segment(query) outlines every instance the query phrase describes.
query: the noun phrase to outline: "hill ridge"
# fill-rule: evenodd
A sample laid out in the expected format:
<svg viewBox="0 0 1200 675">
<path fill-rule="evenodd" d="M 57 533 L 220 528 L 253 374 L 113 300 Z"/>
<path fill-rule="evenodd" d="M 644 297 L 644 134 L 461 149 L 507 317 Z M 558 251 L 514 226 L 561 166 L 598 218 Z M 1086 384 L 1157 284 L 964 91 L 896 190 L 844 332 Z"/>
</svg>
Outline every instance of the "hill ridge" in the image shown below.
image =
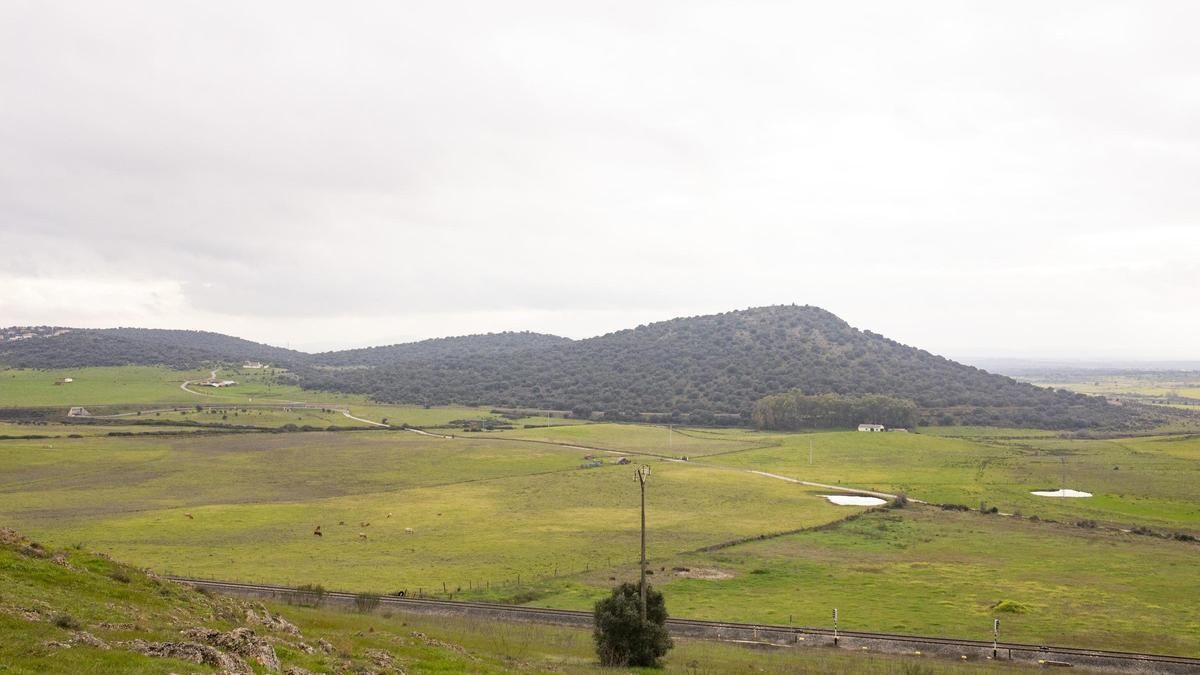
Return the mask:
<svg viewBox="0 0 1200 675">
<path fill-rule="evenodd" d="M 136 364 L 187 367 L 222 361 L 258 360 L 289 368 L 303 387 L 366 394 L 388 403 L 483 405 L 571 410 L 583 417 L 601 411 L 607 419 L 646 419 L 646 413 L 659 413 L 658 418 L 700 424 L 749 422 L 753 403 L 766 396 L 796 390 L 809 394 L 884 395 L 911 400 L 919 406 L 922 423 L 959 423 L 1060 428 L 1147 426 L 1170 420 L 1170 411 L 1110 404 L 1102 398 L 1044 389 L 952 360 L 860 328 L 818 306 L 774 305 L 663 320 L 579 340 L 526 331 L 477 334 L 314 354 L 273 347 L 214 332 L 153 329 L 78 329 L 50 337 L 0 342 L 0 362 L 23 367 L 65 367 Z"/>
</svg>

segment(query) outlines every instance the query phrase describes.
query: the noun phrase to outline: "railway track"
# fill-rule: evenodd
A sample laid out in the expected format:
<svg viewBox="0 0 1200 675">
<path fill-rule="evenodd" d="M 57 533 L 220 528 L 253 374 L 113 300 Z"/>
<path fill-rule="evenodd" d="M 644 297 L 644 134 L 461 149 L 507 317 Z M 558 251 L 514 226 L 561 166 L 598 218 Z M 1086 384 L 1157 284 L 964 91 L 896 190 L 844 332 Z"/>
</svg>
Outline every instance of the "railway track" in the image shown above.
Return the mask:
<svg viewBox="0 0 1200 675">
<path fill-rule="evenodd" d="M 834 630 L 833 629 L 672 618 L 667 623 L 670 633 L 675 636 L 789 647 L 818 646 L 842 647 L 848 650 L 949 657 L 954 659 L 1015 661 L 1050 666 L 1077 667 L 1114 672 L 1200 674 L 1200 658 L 1118 651 L 897 634 Z M 478 617 L 585 627 L 592 626 L 592 614 L 586 611 L 531 607 L 472 601 L 455 601 L 380 595 L 380 606 L 407 612 L 446 615 L 465 615 Z M 285 601 L 296 596 L 296 589 L 281 586 L 210 580 L 171 576 L 173 581 L 228 594 Z M 323 603 L 354 606 L 356 595 L 348 592 L 328 591 L 322 597 Z"/>
</svg>

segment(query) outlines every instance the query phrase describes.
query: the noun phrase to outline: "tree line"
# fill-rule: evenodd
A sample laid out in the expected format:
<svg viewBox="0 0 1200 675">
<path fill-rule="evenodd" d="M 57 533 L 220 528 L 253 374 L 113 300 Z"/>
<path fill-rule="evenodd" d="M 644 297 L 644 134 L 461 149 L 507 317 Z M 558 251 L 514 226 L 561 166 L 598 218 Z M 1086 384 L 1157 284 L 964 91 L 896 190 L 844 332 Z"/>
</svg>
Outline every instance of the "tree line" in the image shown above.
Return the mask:
<svg viewBox="0 0 1200 675">
<path fill-rule="evenodd" d="M 916 404 L 910 400 L 882 395 L 853 396 L 834 394 L 807 395 L 797 389 L 789 392 L 767 396 L 756 402 L 753 409 L 752 419 L 755 427 L 762 430 L 781 430 L 790 431 L 806 429 L 850 427 L 865 423 L 880 424 L 889 427 L 909 428 L 917 424 L 919 413 Z"/>
</svg>

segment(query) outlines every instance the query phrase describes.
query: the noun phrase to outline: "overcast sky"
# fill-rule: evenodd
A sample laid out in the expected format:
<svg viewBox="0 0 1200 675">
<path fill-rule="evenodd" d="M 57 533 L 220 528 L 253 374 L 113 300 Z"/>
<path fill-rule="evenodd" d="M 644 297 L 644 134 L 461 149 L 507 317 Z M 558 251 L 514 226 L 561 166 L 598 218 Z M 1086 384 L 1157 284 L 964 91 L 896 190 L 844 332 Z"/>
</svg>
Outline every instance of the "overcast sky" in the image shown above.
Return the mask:
<svg viewBox="0 0 1200 675">
<path fill-rule="evenodd" d="M 944 355 L 1200 359 L 1200 3 L 1192 2 L 548 2 L 68 2 L 0 0 L 0 324 L 204 328 L 309 351 L 523 328 L 583 338 L 667 318 L 779 303 L 818 304 L 858 326 Z"/>
</svg>

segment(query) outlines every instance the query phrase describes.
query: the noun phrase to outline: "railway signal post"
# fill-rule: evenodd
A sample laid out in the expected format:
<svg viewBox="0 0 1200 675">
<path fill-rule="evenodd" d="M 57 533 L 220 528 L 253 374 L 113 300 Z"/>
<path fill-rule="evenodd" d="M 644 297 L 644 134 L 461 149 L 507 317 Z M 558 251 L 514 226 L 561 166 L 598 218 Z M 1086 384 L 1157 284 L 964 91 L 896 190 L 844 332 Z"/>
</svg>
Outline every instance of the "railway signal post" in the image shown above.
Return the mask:
<svg viewBox="0 0 1200 675">
<path fill-rule="evenodd" d="M 993 622 L 993 652 L 992 656 L 993 660 L 998 659 L 998 639 L 1000 620 L 994 617 Z"/>
</svg>

